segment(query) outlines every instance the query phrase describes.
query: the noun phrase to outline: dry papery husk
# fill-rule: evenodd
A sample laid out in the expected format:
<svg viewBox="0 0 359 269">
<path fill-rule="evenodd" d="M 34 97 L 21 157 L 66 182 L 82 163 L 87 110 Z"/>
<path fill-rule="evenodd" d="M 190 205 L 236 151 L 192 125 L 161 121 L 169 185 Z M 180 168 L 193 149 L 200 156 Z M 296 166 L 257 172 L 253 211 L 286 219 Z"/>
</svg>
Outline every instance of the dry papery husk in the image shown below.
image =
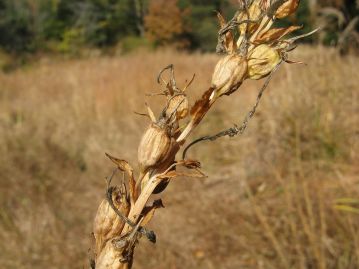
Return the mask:
<svg viewBox="0 0 359 269">
<path fill-rule="evenodd" d="M 178 146 L 175 140 L 170 136 L 169 132 L 166 127 L 162 127 L 155 123 L 151 123 L 142 138 L 138 150 L 138 160 L 142 174 L 144 174 L 150 169 L 160 169 L 162 165 L 167 163 L 174 159 Z"/>
<path fill-rule="evenodd" d="M 215 89 L 212 99 L 216 98 L 223 95 L 228 95 L 234 92 L 243 82 L 247 75 L 247 60 L 243 57 L 237 54 L 230 54 L 222 58 L 217 64 L 214 71 L 212 78 L 211 87 Z"/>
<path fill-rule="evenodd" d="M 288 16 L 294 13 L 297 9 L 299 5 L 300 0 L 289 0 L 287 1 L 277 9 L 277 11 L 275 15 L 276 18 L 280 19 Z"/>
<path fill-rule="evenodd" d="M 189 112 L 189 104 L 187 96 L 184 94 L 177 94 L 169 99 L 168 108 L 167 106 L 166 114 L 168 117 L 172 115 L 174 113 L 176 113 L 176 119 L 180 120 L 186 118 Z"/>
<path fill-rule="evenodd" d="M 281 61 L 281 57 L 278 51 L 265 44 L 263 44 L 256 47 L 249 53 L 248 58 L 249 56 L 248 65 L 248 75 L 250 79 L 258 80 L 270 74 L 273 70 L 279 63 Z"/>
<path fill-rule="evenodd" d="M 96 245 L 95 250 L 96 256 L 100 254 L 104 247 L 107 241 L 115 237 L 120 235 L 125 224 L 112 208 L 105 198 L 101 203 L 98 209 L 94 222 L 94 236 L 96 240 Z M 112 198 L 114 205 L 124 216 L 128 215 L 130 209 L 130 205 L 127 199 L 126 195 L 122 195 L 120 188 L 116 187 L 112 193 Z"/>
</svg>

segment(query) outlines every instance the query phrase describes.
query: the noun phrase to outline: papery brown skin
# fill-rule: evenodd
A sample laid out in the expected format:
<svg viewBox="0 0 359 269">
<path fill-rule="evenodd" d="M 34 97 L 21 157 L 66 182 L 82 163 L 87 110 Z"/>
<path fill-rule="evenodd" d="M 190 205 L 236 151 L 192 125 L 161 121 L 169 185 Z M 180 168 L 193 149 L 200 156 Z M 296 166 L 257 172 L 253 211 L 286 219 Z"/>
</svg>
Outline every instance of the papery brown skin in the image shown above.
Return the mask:
<svg viewBox="0 0 359 269">
<path fill-rule="evenodd" d="M 142 190 L 147 183 L 147 181 L 150 177 L 150 174 L 154 171 L 159 171 L 161 172 L 173 163 L 175 159 L 176 154 L 179 149 L 179 144 L 177 143 L 175 138 L 171 137 L 169 132 L 166 128 L 168 126 L 160 126 L 156 123 L 151 123 L 151 124 L 143 136 L 140 143 L 138 150 L 138 161 L 140 165 L 140 175 L 137 184 L 140 184 Z"/>
<path fill-rule="evenodd" d="M 166 111 L 166 114 L 168 117 L 171 116 L 175 111 L 177 120 L 185 119 L 184 118 L 188 116 L 189 110 L 189 104 L 188 99 L 185 94 L 178 94 L 169 99 L 169 102 L 168 107 Z"/>
<path fill-rule="evenodd" d="M 214 95 L 213 97 L 214 99 L 221 96 L 225 94 L 229 95 L 241 85 L 247 75 L 247 60 L 241 56 L 236 54 L 231 54 L 222 58 L 217 64 L 214 71 L 212 78 L 211 87 L 215 89 Z"/>
<path fill-rule="evenodd" d="M 302 26 L 290 26 L 286 28 L 277 28 L 271 29 L 264 33 L 259 36 L 255 41 L 256 44 L 260 44 L 273 42 L 279 40 L 285 36 L 297 30 L 302 28 Z"/>
<path fill-rule="evenodd" d="M 101 252 L 106 242 L 116 236 L 120 235 L 125 224 L 122 220 L 111 207 L 105 198 L 101 203 L 98 209 L 94 222 L 94 236 L 96 240 L 95 255 L 98 256 Z M 129 214 L 130 206 L 125 196 L 121 195 L 119 188 L 117 188 L 113 191 L 112 198 L 113 202 L 115 206 L 125 217 Z"/>
<path fill-rule="evenodd" d="M 226 49 L 227 54 L 228 53 L 232 53 L 237 49 L 237 45 L 235 41 L 234 40 L 233 32 L 229 31 L 225 34 L 225 43 L 224 45 Z M 221 28 L 222 28 L 226 25 L 226 21 L 222 15 L 218 12 L 217 15 L 218 20 Z"/>
<path fill-rule="evenodd" d="M 197 100 L 196 102 L 191 109 L 192 121 L 194 125 L 198 124 L 208 110 L 210 109 L 211 105 L 210 100 L 210 96 L 212 96 L 215 89 L 212 87 L 206 91 L 202 96 L 201 99 Z"/>
<path fill-rule="evenodd" d="M 138 150 L 138 161 L 140 165 L 142 171 L 147 171 L 149 168 L 157 166 L 163 162 L 168 156 L 171 149 L 171 139 L 169 133 L 166 129 L 159 126 L 155 123 L 151 123 L 151 124 L 148 128 L 145 133 L 142 137 Z"/>
<path fill-rule="evenodd" d="M 294 13 L 297 9 L 299 5 L 300 0 L 289 0 L 286 2 L 278 8 L 276 13 L 275 16 L 276 18 L 280 19 L 288 16 Z"/>
<path fill-rule="evenodd" d="M 145 189 L 144 188 L 150 178 L 152 173 L 157 173 L 161 173 L 174 163 L 176 155 L 180 148 L 180 145 L 176 142 L 175 138 L 171 138 L 171 143 L 170 150 L 162 161 L 162 162 L 157 164 L 157 165 L 152 167 L 151 172 L 150 170 L 151 173 L 146 173 L 141 183 L 141 189 Z M 161 181 L 154 190 L 154 194 L 164 191 L 168 184 L 168 180 L 164 179 L 161 180 Z"/>
</svg>

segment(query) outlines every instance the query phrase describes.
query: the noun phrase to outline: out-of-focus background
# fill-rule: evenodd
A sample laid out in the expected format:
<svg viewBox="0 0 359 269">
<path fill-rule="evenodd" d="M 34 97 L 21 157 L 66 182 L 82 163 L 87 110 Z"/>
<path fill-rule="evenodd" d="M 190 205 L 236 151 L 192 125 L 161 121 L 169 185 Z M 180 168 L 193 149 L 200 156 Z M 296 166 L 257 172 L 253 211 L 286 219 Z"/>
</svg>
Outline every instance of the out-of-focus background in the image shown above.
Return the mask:
<svg viewBox="0 0 359 269">
<path fill-rule="evenodd" d="M 228 19 L 235 12 L 237 1 L 211 0 L 0 0 L 0 149 L 0 267 L 8 269 L 35 268 L 88 268 L 87 260 L 93 218 L 105 190 L 105 179 L 114 167 L 104 156 L 105 151 L 136 164 L 137 145 L 149 120 L 132 113 L 145 111 L 145 99 L 157 112 L 165 101 L 159 97 L 145 97 L 145 93 L 156 93 L 160 90 L 155 80 L 159 70 L 170 63 L 174 64 L 179 87 L 196 73 L 196 78 L 189 91 L 192 101 L 208 88 L 214 66 L 219 57 L 214 54 L 218 29 L 214 10 L 221 11 Z M 158 235 L 158 243 L 154 246 L 142 239 L 136 253 L 134 268 L 176 268 L 311 269 L 359 269 L 359 78 L 358 74 L 359 2 L 352 0 L 303 0 L 296 15 L 282 21 L 280 25 L 297 24 L 305 26 L 298 32 L 303 33 L 320 26 L 320 33 L 306 39 L 291 55 L 291 59 L 304 61 L 308 65 L 285 65 L 274 77 L 256 115 L 244 136 L 203 143 L 190 150 L 190 158 L 200 160 L 208 179 L 175 179 L 162 196 L 166 208 L 157 212 L 151 227 Z M 262 82 L 247 82 L 230 98 L 224 97 L 207 117 L 192 138 L 215 133 L 240 122 L 253 104 Z"/>
</svg>

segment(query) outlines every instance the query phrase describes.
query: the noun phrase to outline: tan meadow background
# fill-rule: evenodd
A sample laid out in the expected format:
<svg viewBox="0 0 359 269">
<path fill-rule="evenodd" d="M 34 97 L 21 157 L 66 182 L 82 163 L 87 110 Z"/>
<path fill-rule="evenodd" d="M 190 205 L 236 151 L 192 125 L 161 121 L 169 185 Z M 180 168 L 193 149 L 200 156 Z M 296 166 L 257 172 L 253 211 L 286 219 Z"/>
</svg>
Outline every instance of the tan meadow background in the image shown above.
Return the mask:
<svg viewBox="0 0 359 269">
<path fill-rule="evenodd" d="M 163 194 L 165 209 L 158 210 L 150 227 L 157 233 L 158 241 L 155 247 L 143 239 L 136 254 L 134 268 L 179 268 L 304 269 L 359 269 L 359 95 L 358 56 L 339 57 L 333 49 L 301 46 L 291 58 L 305 61 L 307 65 L 286 65 L 276 74 L 267 91 L 256 115 L 243 136 L 199 144 L 190 150 L 188 157 L 201 161 L 207 179 L 176 179 Z M 105 192 L 105 177 L 111 173 L 113 166 L 105 157 L 105 151 L 135 164 L 139 139 L 149 120 L 133 113 L 144 112 L 146 99 L 157 112 L 164 100 L 160 97 L 145 97 L 146 93 L 160 92 L 155 80 L 160 69 L 171 63 L 175 65 L 178 82 L 184 84 L 195 72 L 196 78 L 189 91 L 194 100 L 209 87 L 212 72 L 218 56 L 210 54 L 188 54 L 165 49 L 152 53 L 143 51 L 115 58 L 98 58 L 79 60 L 45 60 L 9 74 L 0 73 L 0 268 L 88 268 L 88 252 L 93 219 L 98 205 Z M 220 101 L 192 138 L 215 133 L 240 123 L 254 102 L 261 83 L 247 81 L 237 93 Z"/>
</svg>

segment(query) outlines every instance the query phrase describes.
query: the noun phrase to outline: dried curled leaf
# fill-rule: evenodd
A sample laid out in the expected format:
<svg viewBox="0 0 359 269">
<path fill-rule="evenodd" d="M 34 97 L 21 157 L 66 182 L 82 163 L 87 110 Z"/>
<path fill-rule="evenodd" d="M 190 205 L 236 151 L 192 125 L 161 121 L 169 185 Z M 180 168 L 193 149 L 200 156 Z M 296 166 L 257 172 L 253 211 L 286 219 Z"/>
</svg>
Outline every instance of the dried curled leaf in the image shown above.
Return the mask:
<svg viewBox="0 0 359 269">
<path fill-rule="evenodd" d="M 233 33 L 230 31 L 228 31 L 225 35 L 225 40 L 224 45 L 227 53 L 231 54 L 231 53 L 235 52 L 236 48 L 236 42 L 235 44 Z M 221 28 L 225 27 L 226 23 L 226 22 L 222 15 L 218 12 L 217 13 L 217 17 L 219 21 Z"/>
<path fill-rule="evenodd" d="M 163 203 L 161 199 L 157 200 L 155 200 L 151 206 L 145 207 L 142 213 L 143 217 L 144 215 L 142 222 L 142 226 L 146 226 L 152 219 L 156 210 L 160 208 L 164 208 L 164 207 Z"/>
<path fill-rule="evenodd" d="M 297 30 L 303 28 L 300 26 L 289 26 L 291 27 L 283 28 L 279 28 L 271 29 L 261 35 L 257 38 L 255 42 L 258 44 L 266 43 L 270 43 L 271 42 L 276 41 L 293 32 Z"/>
<path fill-rule="evenodd" d="M 279 52 L 267 45 L 263 44 L 256 47 L 251 51 L 249 55 L 248 66 L 248 70 L 249 78 L 256 80 L 260 79 L 270 74 L 273 69 L 278 65 L 281 59 Z"/>
<path fill-rule="evenodd" d="M 187 159 L 185 160 L 183 160 L 183 166 L 184 166 L 189 169 L 197 169 L 201 168 L 201 163 L 199 161 Z"/>
<path fill-rule="evenodd" d="M 107 153 L 105 153 L 108 158 L 114 163 L 116 164 L 121 171 L 126 172 L 129 177 L 129 184 L 130 192 L 131 204 L 133 204 L 137 198 L 138 195 L 135 187 L 136 183 L 134 176 L 133 169 L 132 167 L 127 161 L 116 158 Z"/>
<path fill-rule="evenodd" d="M 165 174 L 158 177 L 158 178 L 162 179 L 166 178 L 169 179 L 173 179 L 177 177 L 181 177 L 198 178 L 203 178 L 208 177 L 205 174 L 200 171 L 196 169 L 196 172 L 194 173 L 190 173 L 174 171 L 171 171 Z"/>
<path fill-rule="evenodd" d="M 289 0 L 287 1 L 277 9 L 275 16 L 276 18 L 280 19 L 288 16 L 294 13 L 297 9 L 299 5 L 300 0 Z"/>
</svg>

